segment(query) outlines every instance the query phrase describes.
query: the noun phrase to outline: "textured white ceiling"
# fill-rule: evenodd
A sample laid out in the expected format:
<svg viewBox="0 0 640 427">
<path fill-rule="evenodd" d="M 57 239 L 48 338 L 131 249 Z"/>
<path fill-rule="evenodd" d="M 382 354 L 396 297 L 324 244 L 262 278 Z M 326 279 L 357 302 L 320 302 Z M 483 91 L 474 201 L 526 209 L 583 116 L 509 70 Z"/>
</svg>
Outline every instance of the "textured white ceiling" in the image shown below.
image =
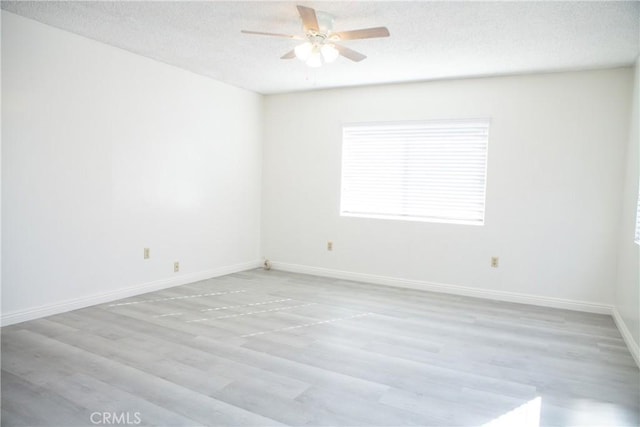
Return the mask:
<svg viewBox="0 0 640 427">
<path fill-rule="evenodd" d="M 640 43 L 640 2 L 499 2 L 303 1 L 295 2 L 249 1 L 167 2 L 42 2 L 2 2 L 2 8 L 20 15 L 247 89 L 266 94 L 323 88 L 451 78 L 608 67 L 632 64 L 638 54 Z M 348 41 L 343 44 L 365 54 L 369 57 L 358 64 L 342 58 L 319 69 L 310 69 L 298 60 L 280 60 L 280 56 L 297 45 L 295 40 L 240 34 L 241 29 L 294 34 L 301 34 L 301 26 L 295 5 L 300 4 L 330 13 L 336 17 L 335 30 L 346 30 L 386 25 L 392 36 L 388 38 Z"/>
</svg>

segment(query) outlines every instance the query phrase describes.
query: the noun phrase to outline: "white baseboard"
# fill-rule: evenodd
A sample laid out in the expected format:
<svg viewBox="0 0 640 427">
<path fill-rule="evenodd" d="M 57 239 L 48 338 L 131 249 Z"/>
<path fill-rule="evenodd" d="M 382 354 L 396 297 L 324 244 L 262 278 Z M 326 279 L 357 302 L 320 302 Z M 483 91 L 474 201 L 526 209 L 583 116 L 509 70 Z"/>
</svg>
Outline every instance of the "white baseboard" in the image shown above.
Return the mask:
<svg viewBox="0 0 640 427">
<path fill-rule="evenodd" d="M 335 278 L 398 287 L 459 295 L 495 300 L 519 303 L 579 311 L 611 315 L 613 306 L 609 305 L 550 297 L 539 296 L 512 292 L 482 289 L 463 286 L 383 276 L 352 272 L 272 261 L 272 268 L 277 270 Z"/>
<path fill-rule="evenodd" d="M 6 326 L 52 315 L 113 301 L 124 298 L 194 282 L 256 268 L 262 265 L 262 261 L 256 260 L 217 268 L 144 283 L 103 293 L 67 300 L 32 308 L 2 314 L 0 320 L 1 326 Z"/>
<path fill-rule="evenodd" d="M 612 312 L 612 316 L 616 325 L 620 332 L 630 352 L 639 368 L 640 368 L 640 349 L 638 343 L 636 343 L 626 324 L 616 308 L 613 306 Z"/>
</svg>

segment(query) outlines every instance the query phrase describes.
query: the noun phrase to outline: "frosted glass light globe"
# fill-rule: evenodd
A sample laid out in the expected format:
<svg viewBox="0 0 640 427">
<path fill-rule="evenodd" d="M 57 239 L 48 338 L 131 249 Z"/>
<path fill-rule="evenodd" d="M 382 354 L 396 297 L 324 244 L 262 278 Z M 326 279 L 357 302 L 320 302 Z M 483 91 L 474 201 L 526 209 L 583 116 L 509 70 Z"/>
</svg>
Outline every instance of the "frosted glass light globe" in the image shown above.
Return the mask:
<svg viewBox="0 0 640 427">
<path fill-rule="evenodd" d="M 321 53 L 320 52 L 316 50 L 316 51 L 312 52 L 308 59 L 307 58 L 306 64 L 310 67 L 316 68 L 321 66 L 323 62 Z"/>
<path fill-rule="evenodd" d="M 325 62 L 328 63 L 334 62 L 338 57 L 339 56 L 339 52 L 338 51 L 333 44 L 326 44 L 322 46 L 321 51 L 323 57 Z"/>
<path fill-rule="evenodd" d="M 294 50 L 296 57 L 302 61 L 307 61 L 309 58 L 311 54 L 313 49 L 313 45 L 309 42 L 306 42 L 297 46 L 296 46 Z"/>
</svg>

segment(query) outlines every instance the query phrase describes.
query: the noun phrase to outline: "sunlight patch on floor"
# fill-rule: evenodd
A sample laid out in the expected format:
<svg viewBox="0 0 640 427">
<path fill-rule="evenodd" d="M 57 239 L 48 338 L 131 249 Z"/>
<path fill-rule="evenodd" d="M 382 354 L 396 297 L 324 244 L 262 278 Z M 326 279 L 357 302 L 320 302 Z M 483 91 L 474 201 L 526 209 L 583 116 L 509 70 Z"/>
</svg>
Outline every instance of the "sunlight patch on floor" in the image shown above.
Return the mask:
<svg viewBox="0 0 640 427">
<path fill-rule="evenodd" d="M 539 427 L 540 425 L 541 397 L 537 397 L 483 425 L 482 427 L 511 427 L 515 426 L 522 427 Z"/>
</svg>

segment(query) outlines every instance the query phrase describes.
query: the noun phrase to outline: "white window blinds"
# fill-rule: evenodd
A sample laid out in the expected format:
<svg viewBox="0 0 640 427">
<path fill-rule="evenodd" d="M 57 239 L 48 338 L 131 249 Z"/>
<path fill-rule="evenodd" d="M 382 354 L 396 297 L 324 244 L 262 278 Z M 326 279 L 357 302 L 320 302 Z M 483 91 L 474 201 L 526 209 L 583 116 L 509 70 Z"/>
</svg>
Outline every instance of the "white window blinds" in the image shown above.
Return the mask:
<svg viewBox="0 0 640 427">
<path fill-rule="evenodd" d="M 482 225 L 484 221 L 486 173 L 489 121 L 476 119 L 395 123 L 357 124 L 343 126 L 342 186 L 341 197 L 341 216 L 351 216 Z"/>
</svg>

